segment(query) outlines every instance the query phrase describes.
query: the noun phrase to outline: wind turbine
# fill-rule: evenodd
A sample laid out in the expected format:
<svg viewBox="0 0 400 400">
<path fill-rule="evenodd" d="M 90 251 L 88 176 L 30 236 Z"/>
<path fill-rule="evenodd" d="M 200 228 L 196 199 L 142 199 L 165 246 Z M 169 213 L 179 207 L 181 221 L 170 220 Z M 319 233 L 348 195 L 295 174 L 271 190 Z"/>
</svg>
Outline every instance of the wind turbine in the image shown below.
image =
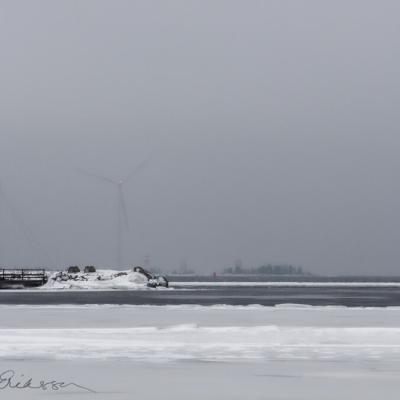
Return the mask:
<svg viewBox="0 0 400 400">
<path fill-rule="evenodd" d="M 125 226 L 126 231 L 129 231 L 129 222 L 124 193 L 123 189 L 126 183 L 134 177 L 143 167 L 147 162 L 147 160 L 145 160 L 132 170 L 124 179 L 116 180 L 94 173 L 82 169 L 78 169 L 78 171 L 85 175 L 98 179 L 105 183 L 112 185 L 116 188 L 117 200 L 117 205 L 116 209 L 117 211 L 116 228 L 117 242 L 116 257 L 117 267 L 123 266 L 122 246 L 123 232 Z"/>
</svg>

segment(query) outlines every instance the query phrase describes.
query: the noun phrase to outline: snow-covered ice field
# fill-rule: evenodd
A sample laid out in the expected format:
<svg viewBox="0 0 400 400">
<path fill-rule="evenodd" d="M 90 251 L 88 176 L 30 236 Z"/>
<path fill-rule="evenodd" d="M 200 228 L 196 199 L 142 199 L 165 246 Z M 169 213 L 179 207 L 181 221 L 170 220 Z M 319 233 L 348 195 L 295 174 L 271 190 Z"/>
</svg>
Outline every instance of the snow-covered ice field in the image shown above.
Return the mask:
<svg viewBox="0 0 400 400">
<path fill-rule="evenodd" d="M 60 395 L 64 398 L 129 399 L 319 399 L 375 399 L 384 395 L 385 399 L 398 399 L 400 391 L 400 308 L 360 308 L 299 306 L 287 304 L 275 307 L 249 306 L 94 306 L 0 306 L 0 372 L 9 369 L 37 381 L 54 379 L 75 382 L 95 390 L 96 394 L 70 388 L 59 392 L 7 388 L 0 392 L 7 399 L 41 398 Z"/>
</svg>

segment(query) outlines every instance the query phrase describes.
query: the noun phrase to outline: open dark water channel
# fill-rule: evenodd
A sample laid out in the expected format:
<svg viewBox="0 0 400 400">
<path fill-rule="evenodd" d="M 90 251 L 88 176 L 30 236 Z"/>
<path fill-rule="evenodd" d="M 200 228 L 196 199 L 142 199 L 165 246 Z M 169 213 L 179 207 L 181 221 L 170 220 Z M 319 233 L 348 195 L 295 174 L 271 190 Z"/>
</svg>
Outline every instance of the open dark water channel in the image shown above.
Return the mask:
<svg viewBox="0 0 400 400">
<path fill-rule="evenodd" d="M 237 305 L 244 305 L 257 304 L 269 306 L 286 303 L 292 303 L 314 305 L 338 305 L 354 307 L 373 307 L 400 306 L 400 288 L 392 287 L 370 287 L 366 288 L 348 287 L 310 287 L 221 287 L 209 288 L 205 287 L 188 288 L 137 290 L 83 291 L 60 291 L 4 290 L 0 291 L 0 304 L 26 304 L 43 305 L 66 304 L 95 304 L 170 305 L 187 304 L 210 305 L 222 304 Z"/>
</svg>

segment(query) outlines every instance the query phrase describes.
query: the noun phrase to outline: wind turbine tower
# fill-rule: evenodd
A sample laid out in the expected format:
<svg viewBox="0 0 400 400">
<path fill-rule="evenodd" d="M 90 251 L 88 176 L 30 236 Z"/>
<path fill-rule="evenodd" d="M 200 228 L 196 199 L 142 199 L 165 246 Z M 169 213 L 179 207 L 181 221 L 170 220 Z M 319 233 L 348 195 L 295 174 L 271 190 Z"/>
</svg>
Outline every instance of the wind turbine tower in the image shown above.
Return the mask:
<svg viewBox="0 0 400 400">
<path fill-rule="evenodd" d="M 146 163 L 146 160 L 140 164 L 128 175 L 124 179 L 116 180 L 100 175 L 80 169 L 79 170 L 81 173 L 99 180 L 110 185 L 113 185 L 116 190 L 117 199 L 116 206 L 117 217 L 116 220 L 116 257 L 117 267 L 123 266 L 123 253 L 122 249 L 123 237 L 124 231 L 129 231 L 129 222 L 127 210 L 124 193 L 124 187 L 128 181 L 130 181 L 143 167 Z"/>
</svg>

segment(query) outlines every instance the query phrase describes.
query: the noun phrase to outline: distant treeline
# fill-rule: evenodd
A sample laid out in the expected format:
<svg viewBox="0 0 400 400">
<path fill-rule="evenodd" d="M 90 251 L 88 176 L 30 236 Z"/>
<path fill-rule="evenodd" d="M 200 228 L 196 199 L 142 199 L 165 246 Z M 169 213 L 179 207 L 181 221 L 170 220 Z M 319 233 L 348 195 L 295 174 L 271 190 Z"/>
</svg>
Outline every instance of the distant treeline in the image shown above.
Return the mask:
<svg viewBox="0 0 400 400">
<path fill-rule="evenodd" d="M 241 266 L 237 265 L 233 267 L 229 267 L 224 269 L 223 273 L 228 274 L 259 274 L 282 275 L 311 275 L 307 272 L 305 272 L 301 266 L 296 267 L 291 265 L 276 265 L 268 264 L 257 267 L 249 268 L 245 268 Z"/>
</svg>

